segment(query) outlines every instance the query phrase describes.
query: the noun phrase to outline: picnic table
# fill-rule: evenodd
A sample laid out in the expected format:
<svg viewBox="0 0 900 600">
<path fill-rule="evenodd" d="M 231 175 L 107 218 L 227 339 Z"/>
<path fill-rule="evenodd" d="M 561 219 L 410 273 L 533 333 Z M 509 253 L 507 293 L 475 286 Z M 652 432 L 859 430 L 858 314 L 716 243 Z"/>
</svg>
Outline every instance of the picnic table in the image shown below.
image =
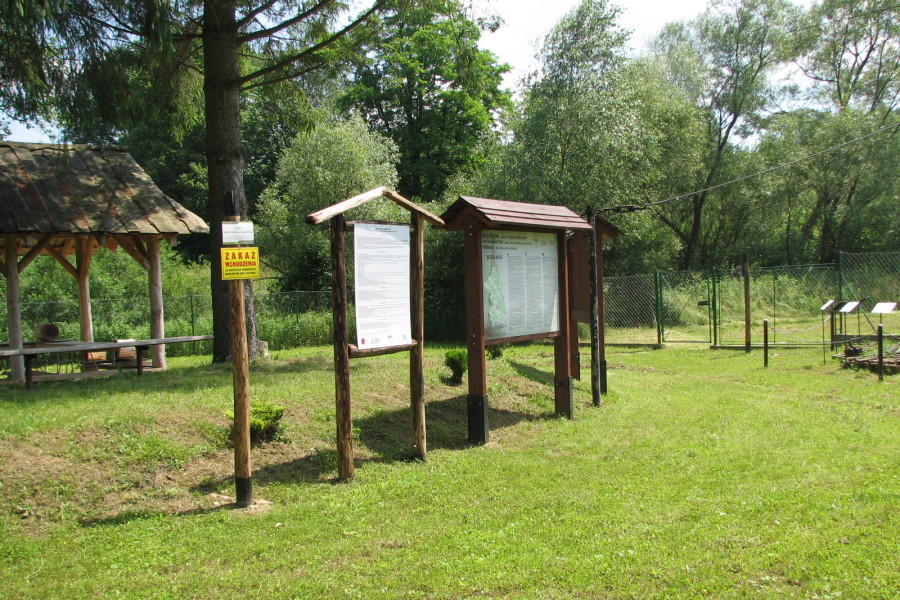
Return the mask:
<svg viewBox="0 0 900 600">
<path fill-rule="evenodd" d="M 61 341 L 35 343 L 19 349 L 7 348 L 0 349 L 0 358 L 24 357 L 26 381 L 26 387 L 32 390 L 33 382 L 32 362 L 35 357 L 42 354 L 54 354 L 80 352 L 84 354 L 135 347 L 137 356 L 136 367 L 138 376 L 143 375 L 143 354 L 146 349 L 152 346 L 201 341 L 213 339 L 213 335 L 169 337 L 137 340 L 127 340 L 108 342 Z"/>
</svg>

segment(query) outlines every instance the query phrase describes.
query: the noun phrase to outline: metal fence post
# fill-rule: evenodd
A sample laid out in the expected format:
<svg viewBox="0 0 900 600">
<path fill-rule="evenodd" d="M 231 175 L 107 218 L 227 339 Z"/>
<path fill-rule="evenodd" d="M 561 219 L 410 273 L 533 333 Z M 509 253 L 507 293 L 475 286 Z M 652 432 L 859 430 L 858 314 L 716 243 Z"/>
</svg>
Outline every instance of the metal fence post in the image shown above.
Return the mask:
<svg viewBox="0 0 900 600">
<path fill-rule="evenodd" d="M 711 267 L 712 295 L 711 305 L 712 309 L 712 318 L 713 346 L 719 346 L 719 328 L 718 283 L 718 270 L 715 265 Z"/>
<path fill-rule="evenodd" d="M 657 331 L 657 344 L 662 345 L 664 341 L 664 334 L 662 318 L 662 308 L 663 304 L 662 299 L 661 275 L 659 271 L 654 271 L 655 299 L 655 307 Z"/>
</svg>

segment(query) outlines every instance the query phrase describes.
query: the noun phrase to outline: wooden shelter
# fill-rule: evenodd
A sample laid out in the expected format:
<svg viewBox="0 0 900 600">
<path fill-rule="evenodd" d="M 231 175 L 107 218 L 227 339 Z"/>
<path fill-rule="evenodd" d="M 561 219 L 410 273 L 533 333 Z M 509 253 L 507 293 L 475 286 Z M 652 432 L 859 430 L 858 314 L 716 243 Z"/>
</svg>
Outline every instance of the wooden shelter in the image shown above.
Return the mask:
<svg viewBox="0 0 900 600">
<path fill-rule="evenodd" d="M 82 341 L 94 341 L 88 276 L 92 257 L 103 247 L 115 252 L 121 248 L 139 263 L 149 274 L 151 338 L 164 338 L 163 312 L 159 242 L 161 238 L 174 245 L 179 234 L 209 233 L 208 224 L 163 193 L 127 152 L 117 148 L 80 145 L 39 144 L 0 142 L 0 251 L 4 257 L 0 270 L 6 279 L 10 349 L 22 348 L 23 340 L 20 305 L 19 274 L 39 255 L 49 255 L 77 280 Z M 154 367 L 165 368 L 164 347 L 156 346 L 151 352 Z M 12 378 L 19 381 L 24 377 L 21 357 L 12 358 Z"/>
</svg>

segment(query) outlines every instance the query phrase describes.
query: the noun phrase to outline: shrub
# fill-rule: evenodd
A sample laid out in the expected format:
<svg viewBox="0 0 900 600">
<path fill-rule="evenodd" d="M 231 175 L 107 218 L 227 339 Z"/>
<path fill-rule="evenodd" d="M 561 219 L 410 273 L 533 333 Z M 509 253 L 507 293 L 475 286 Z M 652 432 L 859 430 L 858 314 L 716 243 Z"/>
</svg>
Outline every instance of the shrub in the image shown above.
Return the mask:
<svg viewBox="0 0 900 600">
<path fill-rule="evenodd" d="M 451 371 L 451 376 L 448 381 L 454 385 L 458 385 L 462 383 L 462 378 L 468 367 L 468 355 L 466 350 L 450 350 L 445 353 L 445 359 L 444 363 Z"/>
<path fill-rule="evenodd" d="M 280 421 L 287 407 L 275 405 L 264 401 L 258 401 L 251 404 L 250 413 L 250 432 L 251 444 L 256 445 L 267 441 L 271 441 L 279 438 Z M 234 421 L 234 414 L 232 410 L 225 414 Z M 232 422 L 231 433 L 231 439 L 233 439 L 234 433 L 234 426 Z"/>
</svg>

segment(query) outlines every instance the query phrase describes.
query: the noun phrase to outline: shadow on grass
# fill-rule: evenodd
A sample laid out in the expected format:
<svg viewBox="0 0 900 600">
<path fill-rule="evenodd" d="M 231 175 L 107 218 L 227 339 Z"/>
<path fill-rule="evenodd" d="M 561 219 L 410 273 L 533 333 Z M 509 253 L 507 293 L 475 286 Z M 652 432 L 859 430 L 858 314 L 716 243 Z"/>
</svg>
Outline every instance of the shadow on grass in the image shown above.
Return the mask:
<svg viewBox="0 0 900 600">
<path fill-rule="evenodd" d="M 411 415 L 409 408 L 392 410 L 381 410 L 354 420 L 356 454 L 355 465 L 358 469 L 367 463 L 400 463 L 413 461 Z M 263 465 L 254 469 L 253 482 L 255 493 L 265 496 L 264 488 L 272 484 L 303 485 L 332 485 L 340 482 L 335 477 L 338 462 L 335 449 L 315 449 L 297 458 Z M 471 446 L 467 438 L 467 396 L 463 394 L 426 403 L 427 450 L 463 450 Z M 146 510 L 129 510 L 110 517 L 80 521 L 83 527 L 114 526 L 159 516 L 182 516 L 199 515 L 237 508 L 232 504 L 221 504 L 213 507 L 199 507 L 183 510 L 154 507 Z M 554 417 L 549 413 L 528 413 L 489 406 L 489 425 L 494 431 L 526 421 L 536 421 Z M 206 496 L 231 492 L 234 488 L 234 480 L 231 476 L 214 479 L 208 479 L 189 488 L 191 493 Z"/>
<path fill-rule="evenodd" d="M 508 360 L 507 363 L 521 376 L 540 384 L 550 386 L 551 390 L 554 382 L 554 375 L 552 371 L 544 371 L 527 364 Z M 551 367 L 552 370 L 552 363 L 550 363 Z"/>
</svg>

